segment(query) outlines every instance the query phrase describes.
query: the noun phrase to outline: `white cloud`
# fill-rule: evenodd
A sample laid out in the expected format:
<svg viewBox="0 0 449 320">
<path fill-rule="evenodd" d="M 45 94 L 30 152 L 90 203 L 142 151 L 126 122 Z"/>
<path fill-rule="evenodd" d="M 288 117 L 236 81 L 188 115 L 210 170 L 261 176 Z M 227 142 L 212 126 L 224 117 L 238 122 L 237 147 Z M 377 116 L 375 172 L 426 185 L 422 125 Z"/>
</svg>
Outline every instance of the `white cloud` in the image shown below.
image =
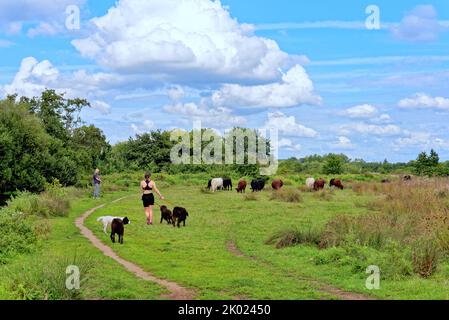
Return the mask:
<svg viewBox="0 0 449 320">
<path fill-rule="evenodd" d="M 87 1 L 83 0 L 41 0 L 37 1 L 23 0 L 15 0 L 13 1 L 0 1 L 0 31 L 2 30 L 9 34 L 20 34 L 26 27 L 30 27 L 28 30 L 30 36 L 34 36 L 40 34 L 52 35 L 56 28 L 58 32 L 63 30 L 63 25 L 66 19 L 65 10 L 69 5 L 76 5 L 80 7 Z M 50 32 L 50 26 L 54 30 Z"/>
<path fill-rule="evenodd" d="M 432 108 L 445 110 L 449 110 L 449 99 L 441 97 L 432 97 L 426 94 L 422 93 L 418 93 L 410 98 L 403 99 L 399 101 L 398 106 L 402 108 L 407 108 L 414 109 L 412 108 L 432 109 Z"/>
<path fill-rule="evenodd" d="M 354 147 L 350 139 L 344 136 L 340 136 L 339 138 L 338 136 L 338 142 L 333 145 L 333 147 L 340 149 L 353 149 Z"/>
<path fill-rule="evenodd" d="M 131 128 L 135 134 L 141 134 L 146 133 L 150 131 L 155 129 L 155 125 L 153 121 L 149 120 L 144 120 L 143 124 L 141 125 L 131 124 Z"/>
<path fill-rule="evenodd" d="M 167 94 L 171 100 L 176 101 L 178 101 L 184 98 L 185 96 L 185 92 L 183 88 L 178 86 L 176 86 L 168 89 L 167 90 Z"/>
<path fill-rule="evenodd" d="M 283 74 L 281 83 L 273 83 L 264 85 L 250 86 L 242 86 L 238 84 L 225 84 L 220 90 L 213 94 L 212 98 L 214 105 L 227 105 L 249 107 L 290 107 L 305 104 L 317 105 L 321 103 L 321 98 L 314 93 L 314 87 L 312 82 L 302 66 L 296 65 L 285 74 Z"/>
<path fill-rule="evenodd" d="M 371 118 L 377 114 L 378 110 L 373 106 L 368 104 L 364 104 L 362 105 L 354 106 L 354 107 L 347 109 L 343 112 L 343 114 L 351 118 Z"/>
<path fill-rule="evenodd" d="M 91 107 L 96 110 L 97 110 L 103 114 L 109 114 L 111 109 L 111 106 L 105 102 L 104 101 L 96 100 L 91 103 Z"/>
<path fill-rule="evenodd" d="M 101 73 L 93 74 L 89 74 L 84 70 L 79 70 L 72 73 L 63 74 L 47 60 L 39 61 L 33 57 L 28 57 L 23 59 L 19 69 L 11 83 L 3 86 L 0 91 L 3 96 L 16 93 L 19 97 L 23 96 L 31 98 L 41 95 L 42 91 L 49 89 L 53 89 L 59 93 L 63 93 L 69 98 L 73 98 L 77 97 L 91 100 L 92 108 L 104 114 L 108 114 L 111 108 L 110 105 L 100 99 L 101 96 L 108 95 L 110 87 L 120 84 L 123 79 L 115 77 L 114 75 Z"/>
<path fill-rule="evenodd" d="M 278 69 L 290 66 L 298 57 L 289 55 L 281 50 L 275 41 L 253 35 L 253 27 L 246 24 L 239 24 L 218 1 L 200 0 L 167 0 L 163 1 L 155 0 L 142 1 L 132 0 L 121 0 L 103 16 L 92 19 L 93 31 L 89 37 L 72 41 L 73 45 L 78 49 L 83 56 L 93 59 L 101 65 L 109 68 L 131 72 L 158 72 L 169 75 L 177 79 L 195 74 L 196 79 L 207 81 L 214 77 L 223 82 L 232 82 L 231 79 L 245 79 L 271 81 L 279 79 Z M 210 75 L 206 80 L 203 75 Z"/>
<path fill-rule="evenodd" d="M 395 140 L 392 146 L 397 150 L 408 147 L 418 147 L 426 149 L 435 148 L 440 148 L 449 149 L 449 141 L 446 141 L 427 132 L 405 132 L 405 135 Z"/>
<path fill-rule="evenodd" d="M 278 141 L 278 148 L 283 149 L 289 151 L 295 152 L 299 152 L 301 149 L 302 148 L 300 144 L 295 144 L 292 140 L 285 138 L 283 138 Z"/>
<path fill-rule="evenodd" d="M 360 134 L 376 136 L 392 136 L 400 134 L 402 132 L 401 128 L 395 125 L 379 125 L 363 123 L 357 123 L 353 124 L 349 124 L 341 126 L 339 131 L 344 135 L 348 135 L 355 132 Z"/>
<path fill-rule="evenodd" d="M 6 85 L 2 88 L 6 94 L 14 94 L 16 93 L 20 96 L 25 96 L 29 97 L 38 96 L 47 87 L 51 87 L 56 84 L 59 76 L 59 71 L 47 60 L 39 62 L 34 57 L 29 57 L 22 60 L 20 68 L 10 85 Z"/>
<path fill-rule="evenodd" d="M 297 123 L 294 116 L 287 116 L 281 112 L 276 112 L 272 113 L 268 113 L 268 117 L 267 121 L 264 126 L 265 129 L 276 129 L 288 136 L 314 138 L 318 136 L 318 132 L 313 129 L 304 126 L 304 125 Z"/>
<path fill-rule="evenodd" d="M 393 36 L 398 39 L 413 42 L 428 42 L 437 40 L 441 32 L 446 29 L 441 25 L 437 19 L 437 10 L 431 5 L 418 5 L 411 12 L 406 15 L 398 26 L 391 29 Z"/>
<path fill-rule="evenodd" d="M 36 26 L 29 29 L 28 28 L 27 34 L 29 37 L 33 37 L 41 35 L 50 36 L 52 36 L 58 33 L 63 29 L 62 26 L 54 22 L 50 23 L 46 22 L 41 22 Z"/>
<path fill-rule="evenodd" d="M 177 103 L 169 105 L 165 105 L 162 109 L 168 113 L 182 116 L 187 117 L 193 120 L 200 120 L 205 125 L 215 128 L 219 127 L 220 128 L 236 126 L 244 126 L 246 123 L 246 119 L 243 117 L 234 115 L 231 110 L 223 107 L 208 107 L 203 100 L 198 104 L 193 102 L 185 103 Z"/>
</svg>

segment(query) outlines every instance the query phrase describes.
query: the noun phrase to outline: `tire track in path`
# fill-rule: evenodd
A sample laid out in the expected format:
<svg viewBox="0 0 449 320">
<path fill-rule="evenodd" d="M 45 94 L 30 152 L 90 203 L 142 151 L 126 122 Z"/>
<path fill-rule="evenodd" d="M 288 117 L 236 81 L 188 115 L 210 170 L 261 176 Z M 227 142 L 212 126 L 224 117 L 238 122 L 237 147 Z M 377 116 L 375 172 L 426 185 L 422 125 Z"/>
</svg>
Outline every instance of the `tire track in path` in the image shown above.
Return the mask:
<svg viewBox="0 0 449 320">
<path fill-rule="evenodd" d="M 346 291 L 328 284 L 323 283 L 315 279 L 305 276 L 299 276 L 295 274 L 291 274 L 296 278 L 300 280 L 306 281 L 312 284 L 317 287 L 319 291 L 323 292 L 336 297 L 342 300 L 373 300 L 373 298 L 362 294 Z M 247 259 L 263 264 L 269 268 L 275 267 L 268 262 L 263 261 L 255 257 L 244 254 L 236 245 L 234 241 L 228 241 L 226 244 L 227 250 L 232 254 L 237 257 Z"/>
<path fill-rule="evenodd" d="M 108 246 L 95 236 L 91 230 L 84 226 L 85 221 L 91 214 L 105 206 L 105 203 L 87 211 L 75 220 L 75 224 L 80 230 L 82 235 L 87 238 L 90 242 L 106 256 L 114 260 L 121 265 L 127 270 L 143 280 L 152 282 L 166 288 L 170 293 L 166 295 L 162 295 L 161 297 L 175 300 L 193 300 L 196 294 L 191 290 L 183 287 L 175 282 L 159 278 L 147 272 L 137 265 L 120 257 Z M 116 203 L 126 198 L 126 197 L 112 201 L 112 203 Z"/>
</svg>

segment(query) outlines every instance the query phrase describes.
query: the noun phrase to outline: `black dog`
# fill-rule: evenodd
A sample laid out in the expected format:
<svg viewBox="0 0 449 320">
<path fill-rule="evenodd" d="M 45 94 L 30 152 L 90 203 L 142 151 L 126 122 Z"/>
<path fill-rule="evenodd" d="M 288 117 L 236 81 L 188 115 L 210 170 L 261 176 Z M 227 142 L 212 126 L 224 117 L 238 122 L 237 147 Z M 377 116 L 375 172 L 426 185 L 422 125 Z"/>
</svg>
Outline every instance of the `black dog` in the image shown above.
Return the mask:
<svg viewBox="0 0 449 320">
<path fill-rule="evenodd" d="M 115 234 L 118 234 L 119 238 L 119 243 L 122 244 L 123 244 L 124 229 L 124 225 L 125 225 L 129 224 L 129 220 L 126 216 L 123 220 L 116 218 L 112 221 L 111 226 L 111 236 L 110 236 L 113 243 L 115 243 Z"/>
<path fill-rule="evenodd" d="M 164 222 L 163 221 L 163 220 L 167 221 L 168 224 L 171 224 L 172 222 L 172 213 L 165 205 L 160 207 L 161 214 L 161 218 L 160 223 Z"/>
<path fill-rule="evenodd" d="M 189 215 L 185 208 L 179 207 L 175 207 L 173 210 L 172 223 L 174 227 L 175 227 L 177 223 L 178 228 L 180 227 L 180 223 L 183 222 L 183 226 L 185 226 L 185 223 L 188 216 Z"/>
</svg>

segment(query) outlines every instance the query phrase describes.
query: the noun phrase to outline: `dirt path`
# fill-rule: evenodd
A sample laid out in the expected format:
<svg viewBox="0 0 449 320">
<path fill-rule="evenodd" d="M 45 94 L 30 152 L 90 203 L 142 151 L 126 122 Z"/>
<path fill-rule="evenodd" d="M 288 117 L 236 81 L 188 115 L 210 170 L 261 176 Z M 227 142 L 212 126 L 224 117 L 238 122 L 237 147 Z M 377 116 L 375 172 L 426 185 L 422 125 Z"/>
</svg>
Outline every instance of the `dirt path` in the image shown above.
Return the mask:
<svg viewBox="0 0 449 320">
<path fill-rule="evenodd" d="M 138 266 L 120 257 L 108 246 L 102 243 L 88 228 L 84 226 L 84 221 L 95 211 L 105 206 L 104 204 L 87 211 L 81 216 L 76 219 L 75 224 L 80 230 L 83 236 L 84 236 L 97 248 L 106 256 L 111 258 L 123 266 L 130 272 L 134 273 L 138 277 L 144 280 L 153 282 L 167 289 L 170 293 L 161 297 L 176 300 L 191 300 L 195 297 L 194 292 L 177 284 L 177 283 L 155 277 Z M 121 198 L 112 202 L 115 203 L 125 198 Z"/>
<path fill-rule="evenodd" d="M 328 284 L 325 284 L 315 279 L 309 277 L 303 276 L 298 276 L 296 273 L 291 275 L 300 280 L 306 281 L 316 286 L 319 291 L 329 294 L 338 298 L 342 300 L 373 300 L 373 298 L 361 294 L 345 291 L 341 289 L 335 287 Z M 269 263 L 265 261 L 260 260 L 255 257 L 245 255 L 242 251 L 241 252 L 233 241 L 228 241 L 226 244 L 227 250 L 235 256 L 238 257 L 248 259 L 261 263 L 270 268 L 274 268 L 274 266 Z"/>
</svg>

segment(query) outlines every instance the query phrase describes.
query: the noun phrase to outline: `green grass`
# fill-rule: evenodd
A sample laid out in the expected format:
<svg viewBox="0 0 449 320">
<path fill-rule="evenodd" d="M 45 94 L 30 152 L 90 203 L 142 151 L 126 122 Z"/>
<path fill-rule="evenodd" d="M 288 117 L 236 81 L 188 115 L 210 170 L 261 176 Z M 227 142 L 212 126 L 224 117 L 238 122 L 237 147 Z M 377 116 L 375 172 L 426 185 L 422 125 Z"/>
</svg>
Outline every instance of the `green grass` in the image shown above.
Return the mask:
<svg viewBox="0 0 449 320">
<path fill-rule="evenodd" d="M 106 257 L 88 242 L 80 233 L 74 222 L 75 218 L 87 210 L 104 202 L 109 202 L 127 193 L 108 194 L 103 200 L 84 199 L 76 200 L 68 217 L 63 217 L 50 219 L 52 231 L 47 241 L 41 242 L 36 252 L 30 255 L 17 256 L 12 263 L 5 265 L 0 265 L 0 299 L 16 299 L 20 298 L 10 287 L 17 284 L 11 282 L 15 279 L 23 280 L 24 289 L 31 292 L 36 282 L 40 288 L 40 273 L 36 271 L 36 278 L 30 278 L 33 270 L 47 264 L 56 259 L 60 261 L 69 261 L 86 259 L 90 261 L 92 265 L 86 280 L 82 285 L 80 298 L 85 299 L 160 299 L 160 294 L 166 291 L 157 285 L 140 280 L 112 260 Z M 44 295 L 34 297 L 34 299 L 45 299 Z M 30 275 L 22 273 L 30 269 Z"/>
<path fill-rule="evenodd" d="M 339 298 L 320 290 L 316 280 L 349 291 L 360 293 L 382 299 L 449 299 L 449 264 L 447 259 L 440 264 L 437 271 L 430 277 L 425 279 L 413 274 L 406 277 L 390 277 L 389 269 L 395 261 L 385 253 L 366 247 L 320 249 L 316 246 L 301 244 L 280 249 L 266 243 L 267 239 L 284 230 L 322 230 L 328 221 L 342 214 L 353 217 L 372 212 L 370 204 L 377 197 L 373 195 L 355 194 L 351 189 L 334 191 L 330 198 L 320 197 L 311 192 L 301 192 L 301 202 L 292 202 L 272 200 L 272 191 L 265 191 L 257 194 L 255 200 L 249 202 L 245 195 L 229 192 L 204 193 L 196 186 L 172 185 L 169 178 L 159 184 L 161 191 L 171 203 L 188 208 L 189 214 L 186 228 L 174 228 L 164 223 L 159 225 L 160 213 L 156 205 L 155 210 L 155 226 L 147 226 L 138 190 L 111 193 L 101 200 L 81 199 L 74 202 L 68 217 L 50 218 L 52 230 L 48 240 L 41 243 L 36 253 L 17 257 L 14 262 L 0 267 L 0 298 L 15 298 L 8 287 L 8 272 L 18 273 L 23 264 L 32 264 L 35 259 L 46 261 L 55 257 L 70 259 L 76 255 L 93 259 L 95 263 L 82 289 L 82 299 L 159 299 L 164 290 L 157 285 L 138 279 L 115 262 L 103 255 L 78 233 L 73 221 L 83 212 L 104 202 L 109 204 L 91 215 L 85 223 L 96 235 L 122 257 L 138 265 L 155 276 L 177 282 L 195 291 L 198 299 L 334 299 Z M 95 218 L 105 215 L 128 216 L 132 223 L 126 227 L 124 245 L 112 244 Z M 379 265 L 382 277 L 380 290 L 369 291 L 365 287 L 366 274 L 364 269 L 373 264 Z M 229 251 L 228 242 L 234 242 L 244 256 L 238 256 Z M 130 195 L 126 199 L 113 204 L 109 202 L 124 195 Z M 286 186 L 296 190 L 297 184 Z"/>
</svg>

